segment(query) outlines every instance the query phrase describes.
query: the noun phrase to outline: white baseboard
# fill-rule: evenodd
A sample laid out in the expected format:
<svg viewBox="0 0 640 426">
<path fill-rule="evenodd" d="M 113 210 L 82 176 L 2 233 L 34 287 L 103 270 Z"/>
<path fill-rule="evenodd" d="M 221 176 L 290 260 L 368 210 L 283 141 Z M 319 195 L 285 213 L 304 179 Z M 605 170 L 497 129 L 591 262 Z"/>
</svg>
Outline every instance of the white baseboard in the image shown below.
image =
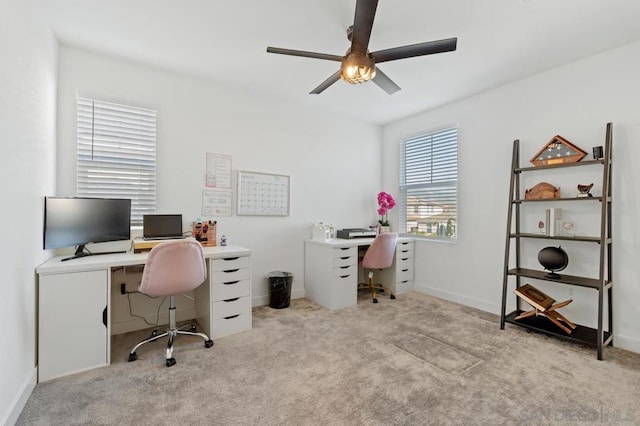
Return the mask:
<svg viewBox="0 0 640 426">
<path fill-rule="evenodd" d="M 12 403 L 9 411 L 5 414 L 4 418 L 0 422 L 1 425 L 14 425 L 22 411 L 35 387 L 37 382 L 37 367 L 34 367 L 23 385 L 21 390 Z"/>
<path fill-rule="evenodd" d="M 613 343 L 614 347 L 624 349 L 636 353 L 640 353 L 640 339 L 633 338 L 614 334 L 614 338 Z"/>
<path fill-rule="evenodd" d="M 424 285 L 416 284 L 414 290 L 418 292 L 440 298 L 449 301 L 476 308 L 490 313 L 499 314 L 501 308 L 500 304 L 495 302 L 472 298 L 467 296 L 441 290 L 430 287 Z"/>
</svg>

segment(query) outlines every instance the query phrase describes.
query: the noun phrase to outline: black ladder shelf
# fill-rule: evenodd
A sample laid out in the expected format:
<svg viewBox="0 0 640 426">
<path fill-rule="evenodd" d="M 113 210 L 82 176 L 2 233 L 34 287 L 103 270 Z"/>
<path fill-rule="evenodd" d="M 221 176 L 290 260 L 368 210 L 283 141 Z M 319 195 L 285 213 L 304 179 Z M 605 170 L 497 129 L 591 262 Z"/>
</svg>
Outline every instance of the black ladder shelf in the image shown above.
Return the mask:
<svg viewBox="0 0 640 426">
<path fill-rule="evenodd" d="M 613 344 L 612 265 L 611 185 L 612 160 L 612 123 L 606 123 L 604 158 L 600 159 L 532 167 L 520 167 L 519 150 L 519 140 L 514 140 L 513 147 L 508 214 L 506 234 L 500 329 L 504 330 L 506 322 L 529 330 L 543 333 L 569 341 L 597 348 L 597 360 L 603 360 L 603 347 Z M 576 324 L 576 328 L 571 334 L 567 334 L 543 316 L 535 316 L 514 320 L 522 311 L 519 300 L 516 296 L 516 310 L 507 314 L 506 310 L 509 282 L 509 278 L 515 278 L 515 287 L 521 287 L 521 278 L 530 278 L 563 284 L 591 288 L 597 290 L 598 297 L 597 310 L 597 329 Z M 524 239 L 540 239 L 565 240 L 599 244 L 599 277 L 593 278 L 562 274 L 560 279 L 547 278 L 545 271 L 521 268 L 521 246 Z M 521 232 L 520 216 L 522 203 L 542 202 L 577 202 L 600 203 L 600 236 L 550 236 Z M 595 197 L 544 199 L 544 200 L 520 198 L 520 177 L 522 173 L 560 168 L 593 166 L 602 164 L 602 195 Z M 603 329 L 605 294 L 607 305 L 607 328 Z M 514 245 L 515 267 L 511 266 L 511 248 L 512 240 Z"/>
</svg>

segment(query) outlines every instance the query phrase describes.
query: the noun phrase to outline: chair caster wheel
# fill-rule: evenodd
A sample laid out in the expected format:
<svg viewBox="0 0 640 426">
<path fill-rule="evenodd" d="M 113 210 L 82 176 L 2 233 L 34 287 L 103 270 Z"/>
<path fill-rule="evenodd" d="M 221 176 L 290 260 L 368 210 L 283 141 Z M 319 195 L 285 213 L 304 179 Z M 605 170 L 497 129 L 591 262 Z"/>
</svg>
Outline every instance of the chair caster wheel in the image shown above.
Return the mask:
<svg viewBox="0 0 640 426">
<path fill-rule="evenodd" d="M 373 303 L 378 303 L 378 302 L 377 298 L 373 298 Z"/>
<path fill-rule="evenodd" d="M 211 340 L 207 340 L 206 342 L 205 340 L 205 347 L 208 348 L 212 347 L 214 344 L 215 343 Z"/>
<path fill-rule="evenodd" d="M 383 293 L 386 291 L 383 289 L 379 289 L 378 292 Z"/>
<path fill-rule="evenodd" d="M 132 362 L 137 360 L 137 355 L 134 351 L 134 353 L 130 353 L 128 357 L 128 362 Z"/>
<path fill-rule="evenodd" d="M 390 297 L 390 299 L 393 299 L 391 300 L 396 299 L 395 295 L 391 294 Z"/>
<path fill-rule="evenodd" d="M 195 324 L 192 324 L 190 329 L 192 332 L 196 332 L 197 329 Z"/>
<path fill-rule="evenodd" d="M 170 358 L 166 360 L 166 366 L 169 367 L 170 367 L 176 364 L 176 362 L 175 358 Z"/>
</svg>

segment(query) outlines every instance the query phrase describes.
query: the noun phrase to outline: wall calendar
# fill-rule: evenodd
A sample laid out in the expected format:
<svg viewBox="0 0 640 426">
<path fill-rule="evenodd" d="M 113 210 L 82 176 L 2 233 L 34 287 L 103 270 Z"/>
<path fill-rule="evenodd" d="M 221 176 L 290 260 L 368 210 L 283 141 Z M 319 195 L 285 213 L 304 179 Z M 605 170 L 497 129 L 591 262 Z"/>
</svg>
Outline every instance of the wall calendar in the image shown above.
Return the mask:
<svg viewBox="0 0 640 426">
<path fill-rule="evenodd" d="M 270 216 L 288 216 L 290 213 L 290 177 L 286 175 L 273 174 L 254 172 L 238 171 L 237 210 L 237 215 Z"/>
</svg>

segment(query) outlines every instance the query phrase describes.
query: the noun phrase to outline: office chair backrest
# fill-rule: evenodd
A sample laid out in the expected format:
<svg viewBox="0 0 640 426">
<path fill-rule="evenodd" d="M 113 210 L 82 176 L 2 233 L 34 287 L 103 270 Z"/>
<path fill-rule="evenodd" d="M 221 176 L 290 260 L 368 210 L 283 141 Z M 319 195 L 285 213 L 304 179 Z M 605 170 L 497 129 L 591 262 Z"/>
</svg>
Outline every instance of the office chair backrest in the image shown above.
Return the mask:
<svg viewBox="0 0 640 426">
<path fill-rule="evenodd" d="M 144 269 L 139 291 L 152 296 L 168 296 L 187 292 L 197 287 L 205 281 L 207 274 L 204 256 L 201 244 L 192 238 L 178 240 L 171 240 L 154 246 L 150 252 Z"/>
<path fill-rule="evenodd" d="M 373 269 L 382 269 L 390 267 L 393 262 L 398 235 L 397 233 L 380 233 L 374 240 L 371 245 L 367 250 L 363 259 L 362 264 L 364 268 Z"/>
</svg>

